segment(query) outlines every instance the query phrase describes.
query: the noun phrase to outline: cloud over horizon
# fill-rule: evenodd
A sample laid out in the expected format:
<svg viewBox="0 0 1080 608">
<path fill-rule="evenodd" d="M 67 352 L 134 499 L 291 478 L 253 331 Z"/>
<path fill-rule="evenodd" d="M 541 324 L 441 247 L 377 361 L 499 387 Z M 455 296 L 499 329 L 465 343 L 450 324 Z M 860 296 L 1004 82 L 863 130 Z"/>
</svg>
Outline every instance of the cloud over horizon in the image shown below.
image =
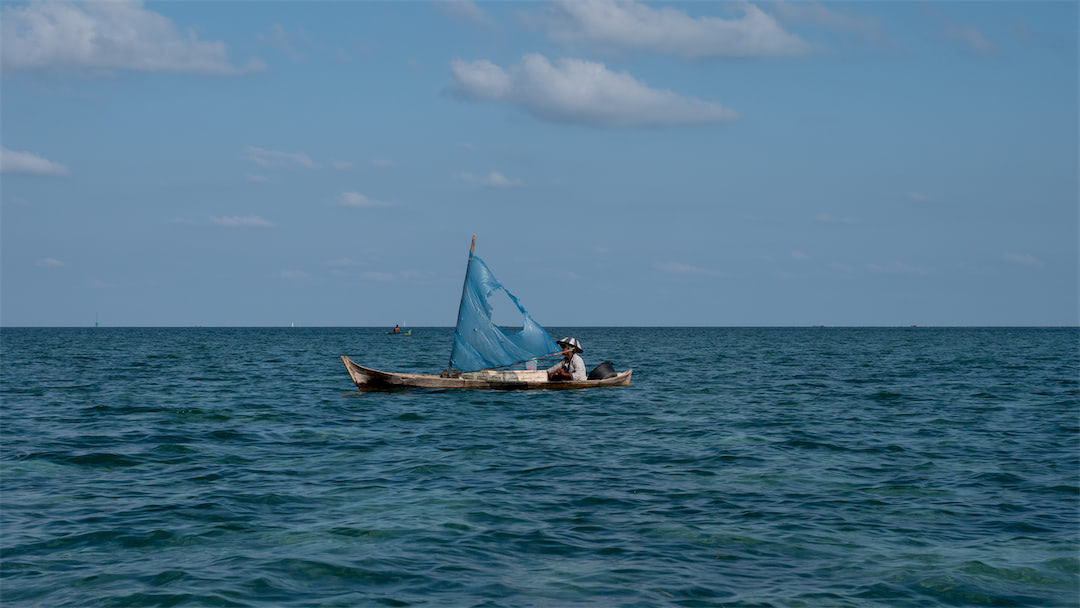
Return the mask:
<svg viewBox="0 0 1080 608">
<path fill-rule="evenodd" d="M 989 38 L 977 27 L 967 24 L 950 24 L 945 27 L 944 33 L 946 38 L 959 44 L 969 52 L 978 55 L 991 57 L 1000 55 L 1000 48 L 994 41 Z"/>
<path fill-rule="evenodd" d="M 229 63 L 224 42 L 199 40 L 194 32 L 179 33 L 169 19 L 144 7 L 140 0 L 99 2 L 33 2 L 21 6 L 5 5 L 0 20 L 0 39 L 2 46 L 2 67 L 15 70 L 51 69 L 66 70 L 126 70 L 150 72 L 180 72 L 219 75 L 230 75 L 263 70 L 266 66 L 255 59 L 242 69 Z"/>
<path fill-rule="evenodd" d="M 705 16 L 694 18 L 679 10 L 668 7 L 655 8 L 629 0 L 558 0 L 545 11 L 548 34 L 553 40 L 569 43 L 586 43 L 606 50 L 625 50 L 670 53 L 689 58 L 724 57 L 730 58 L 803 56 L 813 52 L 813 47 L 798 37 L 788 33 L 771 16 L 751 3 L 738 4 L 743 13 L 740 18 L 726 19 Z"/>
<path fill-rule="evenodd" d="M 497 171 L 492 171 L 486 175 L 475 175 L 471 173 L 459 173 L 457 176 L 461 181 L 485 187 L 500 188 L 504 188 L 521 186 L 524 184 L 520 180 L 507 178 Z"/>
<path fill-rule="evenodd" d="M 1041 260 L 1032 254 L 1028 253 L 1006 252 L 1001 255 L 1003 259 L 1011 263 L 1029 267 L 1039 268 L 1045 264 Z"/>
<path fill-rule="evenodd" d="M 445 0 L 435 3 L 435 7 L 445 14 L 461 21 L 488 29 L 494 30 L 498 27 L 488 14 L 472 0 Z"/>
<path fill-rule="evenodd" d="M 539 53 L 525 55 L 519 64 L 506 70 L 486 60 L 468 62 L 457 58 L 450 63 L 453 81 L 449 92 L 466 99 L 501 101 L 513 105 L 542 120 L 602 127 L 657 127 L 702 124 L 734 120 L 738 113 L 717 103 L 681 96 L 671 91 L 650 88 L 627 73 L 609 70 L 604 64 L 580 59 L 560 59 L 553 63 Z"/>
<path fill-rule="evenodd" d="M 921 12 L 928 21 L 932 27 L 939 29 L 942 38 L 956 45 L 964 51 L 973 55 L 987 57 L 1001 57 L 1002 51 L 998 44 L 987 36 L 979 27 L 969 23 L 958 22 L 950 15 L 936 7 L 931 2 L 922 6 Z"/>
<path fill-rule="evenodd" d="M 246 158 L 260 166 L 266 168 L 309 168 L 313 169 L 320 168 L 320 165 L 305 154 L 276 151 L 248 145 Z"/>
<path fill-rule="evenodd" d="M 68 171 L 64 165 L 51 161 L 31 153 L 22 151 L 12 151 L 5 147 L 0 147 L 0 173 L 49 176 L 60 176 L 67 175 Z"/>
<path fill-rule="evenodd" d="M 875 18 L 849 14 L 834 10 L 820 2 L 799 0 L 789 1 L 776 0 L 770 4 L 772 11 L 784 20 L 858 34 L 870 38 L 883 35 L 883 27 L 880 21 Z"/>
<path fill-rule="evenodd" d="M 273 227 L 273 223 L 261 217 L 252 215 L 246 216 L 234 216 L 228 217 L 210 216 L 210 222 L 218 226 L 227 227 Z"/>
<path fill-rule="evenodd" d="M 279 274 L 279 277 L 286 280 L 302 280 L 308 278 L 308 274 L 304 270 L 290 269 L 282 269 Z"/>
<path fill-rule="evenodd" d="M 341 206 L 359 208 L 364 208 L 385 207 L 390 205 L 390 203 L 374 199 L 362 194 L 355 192 L 344 192 L 338 197 L 338 201 Z"/>
</svg>

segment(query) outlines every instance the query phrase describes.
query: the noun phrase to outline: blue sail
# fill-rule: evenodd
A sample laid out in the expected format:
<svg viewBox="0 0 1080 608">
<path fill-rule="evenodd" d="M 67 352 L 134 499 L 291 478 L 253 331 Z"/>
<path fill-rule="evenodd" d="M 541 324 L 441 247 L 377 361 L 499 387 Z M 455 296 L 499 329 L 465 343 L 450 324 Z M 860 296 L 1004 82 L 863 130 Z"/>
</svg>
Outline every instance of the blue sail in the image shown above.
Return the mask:
<svg viewBox="0 0 1080 608">
<path fill-rule="evenodd" d="M 536 323 L 514 295 L 504 288 L 478 256 L 470 255 L 454 337 L 450 361 L 450 368 L 468 372 L 510 365 L 530 359 L 556 353 L 560 350 L 543 327 Z M 487 300 L 498 290 L 502 290 L 516 306 L 523 317 L 523 329 L 518 332 L 508 333 L 493 323 L 491 306 Z"/>
</svg>

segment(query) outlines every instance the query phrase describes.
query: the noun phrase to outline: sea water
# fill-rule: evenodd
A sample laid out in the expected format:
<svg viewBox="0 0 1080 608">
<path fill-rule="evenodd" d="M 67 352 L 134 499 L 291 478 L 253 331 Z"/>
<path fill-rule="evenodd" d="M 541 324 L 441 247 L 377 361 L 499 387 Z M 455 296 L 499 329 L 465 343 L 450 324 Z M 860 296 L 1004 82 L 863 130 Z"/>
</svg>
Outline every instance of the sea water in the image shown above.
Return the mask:
<svg viewBox="0 0 1080 608">
<path fill-rule="evenodd" d="M 1066 329 L 808 328 L 555 328 L 553 334 L 578 337 L 589 369 L 605 360 L 634 370 L 632 386 L 574 391 L 357 391 L 338 355 L 381 370 L 437 373 L 447 365 L 452 329 L 415 327 L 411 336 L 387 336 L 384 328 L 2 329 L 2 339 L 0 446 L 0 605 L 21 606 L 1078 606 L 1080 594 L 1080 330 Z"/>
</svg>

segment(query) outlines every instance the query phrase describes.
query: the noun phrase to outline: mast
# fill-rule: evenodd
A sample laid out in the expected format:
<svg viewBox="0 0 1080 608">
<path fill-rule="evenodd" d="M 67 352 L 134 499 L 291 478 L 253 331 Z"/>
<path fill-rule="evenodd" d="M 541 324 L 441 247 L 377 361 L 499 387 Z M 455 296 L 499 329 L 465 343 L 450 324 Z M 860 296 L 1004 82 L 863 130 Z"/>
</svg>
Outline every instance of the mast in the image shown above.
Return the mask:
<svg viewBox="0 0 1080 608">
<path fill-rule="evenodd" d="M 469 270 L 470 270 L 474 252 L 476 237 L 475 232 L 472 236 L 472 241 L 470 246 L 468 262 L 464 279 L 461 299 L 459 305 L 459 310 L 455 325 L 455 336 L 458 332 L 458 324 L 460 323 L 462 307 L 464 307 L 468 285 Z M 453 369 L 453 347 L 447 369 L 448 371 Z"/>
</svg>

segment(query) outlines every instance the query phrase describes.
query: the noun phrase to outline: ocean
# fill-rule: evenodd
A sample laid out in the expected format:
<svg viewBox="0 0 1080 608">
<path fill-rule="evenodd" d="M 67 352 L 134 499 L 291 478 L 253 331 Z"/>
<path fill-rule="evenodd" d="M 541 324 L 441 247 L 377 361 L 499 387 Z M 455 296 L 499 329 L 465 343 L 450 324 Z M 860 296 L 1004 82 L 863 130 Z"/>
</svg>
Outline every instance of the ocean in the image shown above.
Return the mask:
<svg viewBox="0 0 1080 608">
<path fill-rule="evenodd" d="M 923 328 L 548 328 L 580 339 L 589 369 L 605 360 L 634 371 L 632 386 L 574 391 L 357 391 L 338 356 L 381 370 L 438 373 L 448 364 L 452 328 L 415 328 L 412 336 L 389 336 L 384 328 L 8 328 L 0 329 L 0 605 L 15 606 L 454 606 L 771 607 L 1080 606 L 1080 328 Z"/>
</svg>

